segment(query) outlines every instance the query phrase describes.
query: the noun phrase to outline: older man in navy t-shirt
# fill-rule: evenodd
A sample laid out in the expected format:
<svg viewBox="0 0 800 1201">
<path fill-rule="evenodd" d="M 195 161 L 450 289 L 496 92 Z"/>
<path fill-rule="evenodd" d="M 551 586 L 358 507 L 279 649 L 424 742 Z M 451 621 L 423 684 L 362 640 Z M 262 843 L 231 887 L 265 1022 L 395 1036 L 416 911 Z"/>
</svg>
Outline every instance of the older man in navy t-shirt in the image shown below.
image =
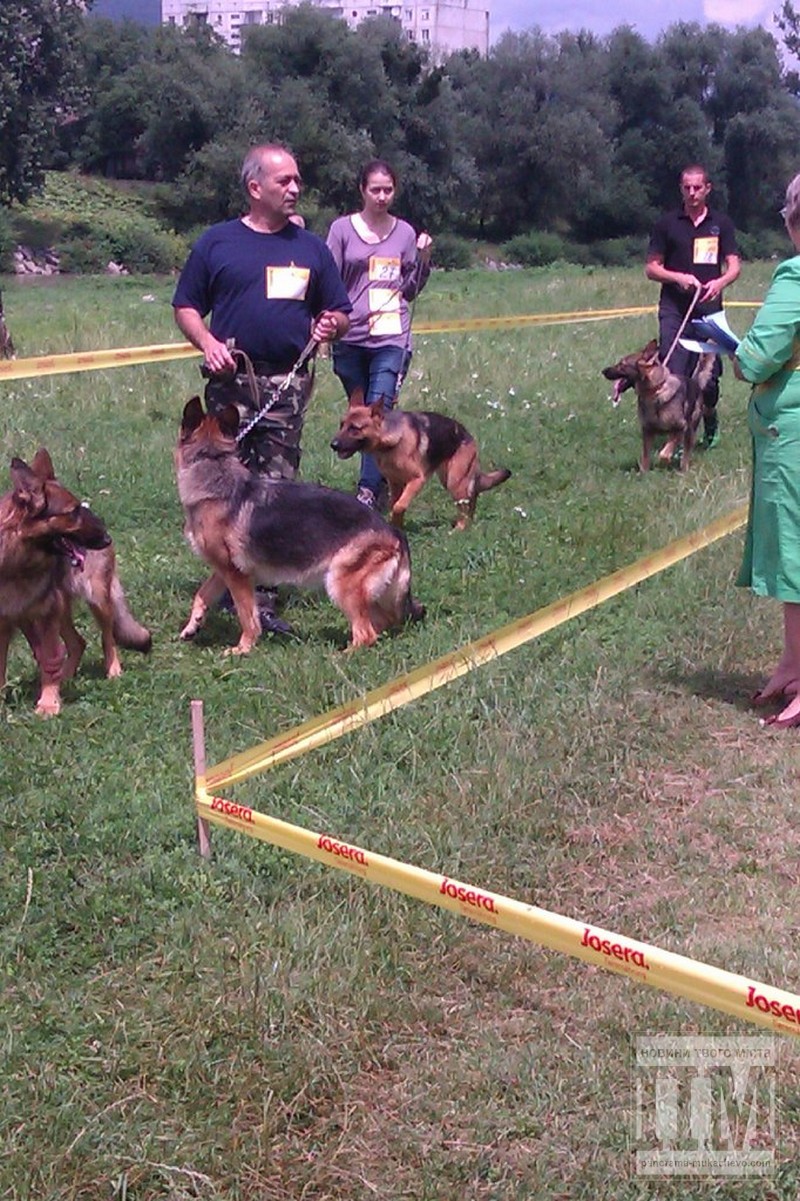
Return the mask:
<svg viewBox="0 0 800 1201">
<path fill-rule="evenodd" d="M 275 144 L 252 147 L 242 165 L 242 178 L 250 209 L 244 217 L 212 226 L 197 241 L 180 276 L 172 302 L 177 323 L 185 337 L 204 354 L 203 372 L 208 378 L 204 399 L 212 414 L 235 402 L 245 423 L 262 414 L 240 444 L 240 457 L 252 470 L 278 478 L 294 479 L 301 456 L 300 441 L 313 378 L 307 363 L 294 376 L 290 387 L 280 388 L 312 338 L 316 343 L 335 340 L 348 330 L 351 304 L 332 256 L 325 243 L 292 220 L 301 188 L 298 166 L 289 151 Z M 289 627 L 274 615 L 274 595 L 268 593 L 258 599 L 263 628 L 285 633 Z M 258 393 L 256 397 L 245 364 L 232 350 L 244 351 L 253 365 Z"/>
</svg>

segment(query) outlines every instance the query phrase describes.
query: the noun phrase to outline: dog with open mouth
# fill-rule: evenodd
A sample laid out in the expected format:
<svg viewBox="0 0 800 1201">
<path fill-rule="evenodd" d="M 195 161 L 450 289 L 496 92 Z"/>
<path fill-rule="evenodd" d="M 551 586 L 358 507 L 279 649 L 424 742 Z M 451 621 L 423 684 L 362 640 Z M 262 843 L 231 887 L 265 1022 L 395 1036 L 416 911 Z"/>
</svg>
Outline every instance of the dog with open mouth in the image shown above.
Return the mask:
<svg viewBox="0 0 800 1201">
<path fill-rule="evenodd" d="M 702 354 L 694 371 L 688 379 L 673 373 L 659 360 L 657 340 L 653 339 L 640 350 L 627 355 L 602 371 L 603 376 L 614 383 L 612 401 L 616 405 L 625 391 L 634 388 L 637 396 L 637 408 L 642 438 L 642 450 L 639 462 L 639 470 L 646 473 L 650 467 L 653 444 L 657 435 L 666 434 L 668 448 L 681 448 L 680 469 L 684 472 L 689 466 L 703 412 L 703 391 L 710 379 L 716 355 L 710 353 Z"/>
</svg>

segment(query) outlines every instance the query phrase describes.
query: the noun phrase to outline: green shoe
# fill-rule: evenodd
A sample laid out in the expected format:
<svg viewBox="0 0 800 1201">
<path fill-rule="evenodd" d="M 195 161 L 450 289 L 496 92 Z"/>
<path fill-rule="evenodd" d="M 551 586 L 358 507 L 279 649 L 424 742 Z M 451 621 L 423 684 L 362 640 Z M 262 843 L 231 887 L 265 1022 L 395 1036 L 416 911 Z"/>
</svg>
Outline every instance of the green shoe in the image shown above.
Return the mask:
<svg viewBox="0 0 800 1201">
<path fill-rule="evenodd" d="M 712 433 L 706 435 L 703 445 L 705 450 L 712 450 L 718 448 L 720 441 L 719 429 L 715 429 Z"/>
</svg>

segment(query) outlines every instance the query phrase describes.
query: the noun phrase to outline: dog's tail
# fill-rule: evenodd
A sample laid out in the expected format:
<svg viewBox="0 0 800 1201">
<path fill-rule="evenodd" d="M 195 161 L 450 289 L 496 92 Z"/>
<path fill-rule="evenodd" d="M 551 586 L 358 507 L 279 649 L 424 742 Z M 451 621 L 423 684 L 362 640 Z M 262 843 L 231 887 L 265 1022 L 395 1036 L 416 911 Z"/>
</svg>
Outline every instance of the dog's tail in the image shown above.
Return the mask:
<svg viewBox="0 0 800 1201">
<path fill-rule="evenodd" d="M 490 490 L 502 484 L 508 480 L 512 474 L 510 470 L 506 469 L 499 469 L 494 471 L 479 473 L 476 480 L 476 492 L 482 493 Z"/>
<path fill-rule="evenodd" d="M 118 577 L 115 572 L 111 582 L 110 596 L 113 613 L 113 633 L 118 644 L 126 649 L 135 650 L 146 655 L 152 649 L 152 637 L 150 631 L 136 620 L 131 612 L 126 600 L 123 589 Z"/>
<path fill-rule="evenodd" d="M 0 358 L 11 360 L 16 359 L 16 354 L 14 344 L 5 321 L 2 298 L 2 294 L 0 291 Z"/>
</svg>

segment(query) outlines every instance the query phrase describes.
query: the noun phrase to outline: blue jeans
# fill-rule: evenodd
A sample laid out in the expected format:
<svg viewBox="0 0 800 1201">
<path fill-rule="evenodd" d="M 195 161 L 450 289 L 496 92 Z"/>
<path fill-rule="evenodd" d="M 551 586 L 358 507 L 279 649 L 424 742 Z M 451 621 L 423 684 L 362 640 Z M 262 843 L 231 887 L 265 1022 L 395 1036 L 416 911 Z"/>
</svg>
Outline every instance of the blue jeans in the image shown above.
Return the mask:
<svg viewBox="0 0 800 1201">
<path fill-rule="evenodd" d="M 376 348 L 344 342 L 335 342 L 332 347 L 332 358 L 333 370 L 342 383 L 348 396 L 357 388 L 363 388 L 366 405 L 370 405 L 383 396 L 386 409 L 392 408 L 396 398 L 398 375 L 406 373 L 412 354 L 402 346 L 388 346 Z M 377 493 L 384 481 L 372 456 L 364 453 L 361 457 L 360 487 L 366 487 Z"/>
</svg>

